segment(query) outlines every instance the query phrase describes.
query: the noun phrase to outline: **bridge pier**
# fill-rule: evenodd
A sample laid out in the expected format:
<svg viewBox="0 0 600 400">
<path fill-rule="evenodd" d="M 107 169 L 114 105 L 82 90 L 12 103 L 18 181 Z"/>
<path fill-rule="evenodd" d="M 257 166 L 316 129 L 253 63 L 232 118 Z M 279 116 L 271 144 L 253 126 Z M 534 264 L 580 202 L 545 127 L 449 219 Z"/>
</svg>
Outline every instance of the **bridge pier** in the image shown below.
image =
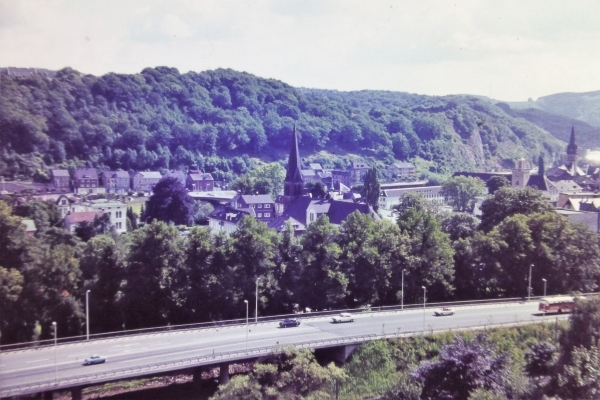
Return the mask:
<svg viewBox="0 0 600 400">
<path fill-rule="evenodd" d="M 220 365 L 220 369 L 219 384 L 227 384 L 229 381 L 229 363 L 221 363 Z"/>
<path fill-rule="evenodd" d="M 72 400 L 82 400 L 82 387 L 73 387 L 75 388 L 71 388 L 71 392 Z"/>
<path fill-rule="evenodd" d="M 350 355 L 358 348 L 359 344 L 348 344 L 350 345 L 345 345 L 333 347 L 318 349 L 317 352 L 324 356 L 337 362 L 341 364 L 345 363 Z"/>
</svg>

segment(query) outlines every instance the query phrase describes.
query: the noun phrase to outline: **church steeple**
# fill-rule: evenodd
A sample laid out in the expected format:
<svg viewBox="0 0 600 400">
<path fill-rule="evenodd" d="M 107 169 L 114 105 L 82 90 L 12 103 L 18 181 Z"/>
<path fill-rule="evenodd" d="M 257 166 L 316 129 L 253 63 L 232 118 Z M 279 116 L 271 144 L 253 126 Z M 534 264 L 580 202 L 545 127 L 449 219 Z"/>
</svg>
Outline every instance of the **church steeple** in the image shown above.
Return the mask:
<svg viewBox="0 0 600 400">
<path fill-rule="evenodd" d="M 284 196 L 296 197 L 303 195 L 304 183 L 301 171 L 300 160 L 296 130 L 295 126 L 294 124 L 292 140 L 288 162 L 288 166 L 284 183 Z"/>
<path fill-rule="evenodd" d="M 567 147 L 567 165 L 571 166 L 575 166 L 577 162 L 577 153 L 578 147 L 575 142 L 575 137 L 574 126 L 572 126 L 571 134 L 570 139 L 569 145 Z"/>
</svg>

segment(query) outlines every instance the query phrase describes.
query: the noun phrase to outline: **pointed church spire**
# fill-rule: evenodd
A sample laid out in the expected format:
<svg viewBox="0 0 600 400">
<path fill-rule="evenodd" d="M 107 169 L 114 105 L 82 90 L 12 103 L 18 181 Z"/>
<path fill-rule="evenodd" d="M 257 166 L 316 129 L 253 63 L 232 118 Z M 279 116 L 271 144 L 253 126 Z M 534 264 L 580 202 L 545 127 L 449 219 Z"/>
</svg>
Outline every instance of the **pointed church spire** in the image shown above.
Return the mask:
<svg viewBox="0 0 600 400">
<path fill-rule="evenodd" d="M 285 182 L 303 182 L 301 171 L 299 151 L 298 147 L 298 143 L 295 124 L 294 123 L 292 141 L 291 145 Z"/>
</svg>

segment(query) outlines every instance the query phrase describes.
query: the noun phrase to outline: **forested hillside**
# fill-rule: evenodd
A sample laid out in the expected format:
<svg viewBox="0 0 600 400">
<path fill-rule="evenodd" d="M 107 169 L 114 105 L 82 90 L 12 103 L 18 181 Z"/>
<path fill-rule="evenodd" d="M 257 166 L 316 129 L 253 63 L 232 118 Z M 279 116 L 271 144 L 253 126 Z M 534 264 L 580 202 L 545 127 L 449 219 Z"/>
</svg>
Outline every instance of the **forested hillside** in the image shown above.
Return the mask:
<svg viewBox="0 0 600 400">
<path fill-rule="evenodd" d="M 595 127 L 600 126 L 600 91 L 592 91 L 594 92 L 574 93 L 559 93 L 541 97 L 535 101 L 521 102 L 512 102 L 508 104 L 514 109 L 528 109 L 535 108 L 550 113 L 559 115 L 578 120 L 583 121 Z"/>
<path fill-rule="evenodd" d="M 496 104 L 503 109 L 508 114 L 517 118 L 522 118 L 532 123 L 541 127 L 557 138 L 568 142 L 572 126 L 575 130 L 577 143 L 581 149 L 597 149 L 600 145 L 600 126 L 592 126 L 584 121 L 557 114 L 550 113 L 537 108 L 513 108 L 509 105 L 505 103 Z"/>
<path fill-rule="evenodd" d="M 34 74 L 20 77 L 2 75 L 0 85 L 0 173 L 7 179 L 26 178 L 47 179 L 49 166 L 67 167 L 85 164 L 101 168 L 144 169 L 177 169 L 195 165 L 214 174 L 216 179 L 229 179 L 249 169 L 251 156 L 271 161 L 284 159 L 294 123 L 297 127 L 303 157 L 320 152 L 342 156 L 353 154 L 386 163 L 418 157 L 430 161 L 430 171 L 445 174 L 456 169 L 471 169 L 497 165 L 511 166 L 514 159 L 523 156 L 533 160 L 541 154 L 563 152 L 563 145 L 545 131 L 522 119 L 513 117 L 488 101 L 468 96 L 431 97 L 404 93 L 377 91 L 344 92 L 294 88 L 282 82 L 225 69 L 181 74 L 174 68 L 161 67 L 146 69 L 135 75 L 109 74 L 99 77 L 83 74 L 68 68 L 58 71 L 53 79 Z"/>
</svg>

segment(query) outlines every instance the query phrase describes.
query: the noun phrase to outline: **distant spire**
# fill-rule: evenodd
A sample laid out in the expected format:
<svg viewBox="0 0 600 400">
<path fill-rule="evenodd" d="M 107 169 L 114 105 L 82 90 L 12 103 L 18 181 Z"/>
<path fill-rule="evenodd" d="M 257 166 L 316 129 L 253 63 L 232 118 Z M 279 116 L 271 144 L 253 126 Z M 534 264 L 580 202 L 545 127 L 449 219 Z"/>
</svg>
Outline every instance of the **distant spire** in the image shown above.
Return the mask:
<svg viewBox="0 0 600 400">
<path fill-rule="evenodd" d="M 294 123 L 292 141 L 290 151 L 287 171 L 285 181 L 288 182 L 303 182 L 301 171 L 300 158 L 299 154 L 298 143 L 295 124 Z"/>
<path fill-rule="evenodd" d="M 299 154 L 298 143 L 295 124 L 294 124 L 292 140 L 288 162 L 288 166 L 284 183 L 284 197 L 286 197 L 288 202 L 292 201 L 295 198 L 303 195 L 304 187 L 304 182 L 301 171 L 300 158 Z"/>
<path fill-rule="evenodd" d="M 575 142 L 575 137 L 574 126 L 572 126 L 569 145 L 567 147 L 567 154 L 577 154 L 577 151 L 578 147 Z"/>
</svg>

